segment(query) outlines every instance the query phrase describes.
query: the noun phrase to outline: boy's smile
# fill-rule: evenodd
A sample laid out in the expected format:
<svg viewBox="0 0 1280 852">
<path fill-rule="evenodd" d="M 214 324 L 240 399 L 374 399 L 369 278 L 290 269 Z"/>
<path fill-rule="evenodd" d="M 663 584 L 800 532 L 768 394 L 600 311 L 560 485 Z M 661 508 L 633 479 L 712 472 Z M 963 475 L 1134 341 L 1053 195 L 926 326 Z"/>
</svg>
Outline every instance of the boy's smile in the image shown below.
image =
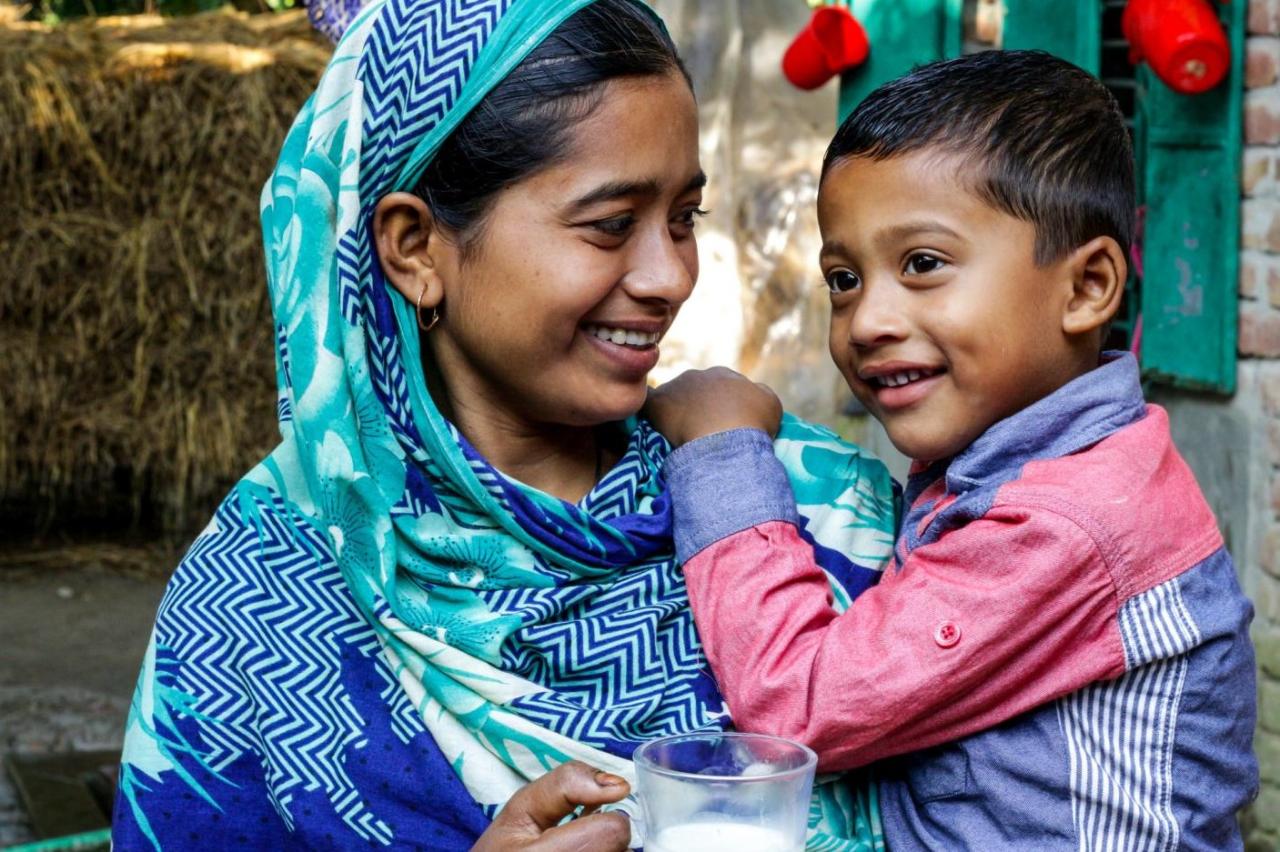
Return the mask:
<svg viewBox="0 0 1280 852">
<path fill-rule="evenodd" d="M 1074 256 L 1040 266 L 1035 263 L 1036 227 L 989 205 L 965 180 L 975 168 L 961 157 L 927 149 L 882 160 L 858 156 L 835 164 L 824 179 L 818 204 L 824 245 L 820 262 L 832 299 L 830 353 L 856 396 L 884 424 L 893 443 L 906 454 L 921 461 L 948 458 L 970 444 L 990 426 L 1039 399 L 1096 365 L 1097 349 L 1064 330 L 1064 318 L 1073 303 Z"/>
</svg>

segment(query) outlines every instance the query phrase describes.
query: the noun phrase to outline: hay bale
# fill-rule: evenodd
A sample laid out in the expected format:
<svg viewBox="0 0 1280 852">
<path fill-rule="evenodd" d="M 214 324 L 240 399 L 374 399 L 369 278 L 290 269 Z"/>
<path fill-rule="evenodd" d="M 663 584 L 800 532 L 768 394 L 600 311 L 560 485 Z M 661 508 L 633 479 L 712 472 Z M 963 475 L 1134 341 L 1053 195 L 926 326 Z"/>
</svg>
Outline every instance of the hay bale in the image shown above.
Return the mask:
<svg viewBox="0 0 1280 852">
<path fill-rule="evenodd" d="M 95 19 L 54 27 L 10 21 L 0 24 L 0 532 L 19 537 L 55 528 L 79 530 L 127 525 L 176 531 L 201 522 L 235 478 L 274 444 L 274 363 L 258 221 L 258 197 L 291 119 L 315 85 L 329 54 L 328 45 L 310 32 L 303 12 L 267 15 L 220 12 L 185 18 L 142 16 Z"/>
</svg>

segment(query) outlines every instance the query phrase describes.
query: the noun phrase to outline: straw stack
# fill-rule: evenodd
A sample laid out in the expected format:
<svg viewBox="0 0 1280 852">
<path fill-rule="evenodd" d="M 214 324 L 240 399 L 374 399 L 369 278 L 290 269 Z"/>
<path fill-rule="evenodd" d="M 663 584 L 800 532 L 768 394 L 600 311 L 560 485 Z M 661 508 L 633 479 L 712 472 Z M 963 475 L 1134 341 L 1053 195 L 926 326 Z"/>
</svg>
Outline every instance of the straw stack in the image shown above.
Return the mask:
<svg viewBox="0 0 1280 852">
<path fill-rule="evenodd" d="M 315 84 L 328 56 L 328 45 L 311 34 L 301 11 L 275 16 L 223 12 L 185 18 L 146 16 L 103 18 L 54 27 L 0 20 L 0 538 L 20 538 L 52 529 L 72 532 L 120 527 L 178 531 L 202 522 L 230 484 L 275 443 L 273 354 L 258 223 L 258 196 L 293 116 Z"/>
</svg>

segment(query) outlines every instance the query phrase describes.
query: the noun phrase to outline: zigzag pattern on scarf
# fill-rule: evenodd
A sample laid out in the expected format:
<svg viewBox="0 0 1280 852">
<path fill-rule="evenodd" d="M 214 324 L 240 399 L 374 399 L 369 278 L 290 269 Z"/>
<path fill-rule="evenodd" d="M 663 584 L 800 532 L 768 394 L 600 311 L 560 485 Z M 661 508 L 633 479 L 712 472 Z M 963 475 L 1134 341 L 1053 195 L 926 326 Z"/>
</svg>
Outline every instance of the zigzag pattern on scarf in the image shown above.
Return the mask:
<svg viewBox="0 0 1280 852">
<path fill-rule="evenodd" d="M 501 477 L 495 469 L 481 459 L 470 458 L 470 467 L 478 482 L 504 507 L 508 507 L 508 502 L 506 498 L 506 489 L 508 485 L 508 481 Z"/>
<path fill-rule="evenodd" d="M 372 247 L 365 227 L 377 202 L 390 190 L 395 171 L 415 144 L 452 108 L 476 56 L 512 0 L 435 0 L 415 3 L 391 0 L 376 20 L 361 55 L 358 76 L 364 86 L 363 114 L 365 150 L 361 152 L 359 196 L 363 204 L 355 229 L 340 236 L 336 252 L 342 317 L 353 327 L 359 324 L 362 304 L 374 350 L 370 359 L 373 384 L 384 401 L 394 431 L 411 449 L 422 445 L 413 422 L 395 328 L 381 275 L 373 275 Z M 373 282 L 372 292 L 365 292 L 363 282 Z"/>
<path fill-rule="evenodd" d="M 648 432 L 643 443 L 641 455 L 627 455 L 604 478 L 582 503 L 582 510 L 601 521 L 607 521 L 636 512 L 638 507 L 637 498 L 639 491 L 636 484 L 648 477 L 649 473 L 645 465 L 645 460 L 666 455 L 669 450 L 666 441 L 657 430 Z"/>
<path fill-rule="evenodd" d="M 158 619 L 157 644 L 183 662 L 179 675 L 181 687 L 198 700 L 207 764 L 217 772 L 249 753 L 261 758 L 269 794 L 282 819 L 292 828 L 291 800 L 296 791 L 323 789 L 342 820 L 364 839 L 386 844 L 391 838 L 390 828 L 369 812 L 345 769 L 343 754 L 364 744 L 364 721 L 354 709 L 341 681 L 341 647 L 354 646 L 363 654 L 377 653 L 379 643 L 373 629 L 360 617 L 342 574 L 334 568 L 326 539 L 305 529 L 300 531 L 272 507 L 257 505 L 259 512 L 248 524 L 228 502 L 219 509 L 214 523 L 194 544 L 168 592 Z"/>
<path fill-rule="evenodd" d="M 628 461 L 624 469 L 616 468 L 584 500 L 581 505 L 583 511 L 600 521 L 607 521 L 636 512 L 636 492 L 634 483 L 638 482 L 646 472 L 641 460 L 637 458 Z"/>
<path fill-rule="evenodd" d="M 410 452 L 422 446 L 422 441 L 413 418 L 407 376 L 401 363 L 398 340 L 393 330 L 391 334 L 371 332 L 368 336 L 371 348 L 369 360 L 371 385 L 383 404 L 392 432 L 404 447 Z"/>
<path fill-rule="evenodd" d="M 504 606 L 501 611 L 531 615 L 535 623 L 516 634 L 503 649 L 503 668 L 549 688 L 550 692 L 522 698 L 512 705 L 520 714 L 556 732 L 609 751 L 629 753 L 632 746 L 652 737 L 713 726 L 719 707 L 707 707 L 705 695 L 715 692 L 706 673 L 706 664 L 676 566 L 668 561 L 638 567 L 608 588 L 523 591 L 518 599 L 509 593 L 485 593 L 486 601 L 494 612 L 501 604 L 519 604 L 514 610 Z M 546 620 L 567 612 L 570 616 L 550 623 Z M 690 688 L 698 681 L 706 681 L 703 690 Z"/>
<path fill-rule="evenodd" d="M 363 137 L 366 145 L 360 156 L 359 196 L 363 203 L 355 230 L 341 235 L 337 253 L 343 316 L 355 326 L 363 282 L 369 281 L 371 247 L 364 227 L 378 201 L 389 191 L 397 169 L 413 146 L 452 108 L 476 56 L 512 0 L 493 0 L 410 2 L 390 0 L 376 20 L 359 61 L 358 77 L 363 85 Z"/>
<path fill-rule="evenodd" d="M 491 612 L 518 615 L 526 625 L 543 623 L 563 613 L 597 593 L 601 586 L 580 584 L 546 588 L 520 587 L 481 591 L 477 593 Z M 504 669 L 514 670 L 518 663 L 515 657 L 504 654 Z"/>
<path fill-rule="evenodd" d="M 338 271 L 340 298 L 340 312 L 346 323 L 353 327 L 357 327 L 361 317 L 361 306 L 364 302 L 361 283 L 371 266 L 372 251 L 368 243 L 369 236 L 359 231 L 345 233 L 340 239 L 335 257 Z M 376 339 L 380 334 L 369 335 Z"/>
<path fill-rule="evenodd" d="M 285 378 L 286 387 L 291 387 L 289 354 L 287 333 L 283 325 L 276 325 L 276 336 L 275 342 L 281 370 Z M 292 419 L 292 405 L 287 391 L 281 391 L 278 396 L 277 405 L 277 421 L 283 425 Z"/>
<path fill-rule="evenodd" d="M 365 87 L 364 137 L 369 147 L 362 153 L 360 195 L 370 205 L 376 203 L 413 148 L 454 105 L 476 57 L 512 0 L 437 0 L 412 3 L 390 0 L 374 27 L 362 56 L 359 77 Z"/>
</svg>

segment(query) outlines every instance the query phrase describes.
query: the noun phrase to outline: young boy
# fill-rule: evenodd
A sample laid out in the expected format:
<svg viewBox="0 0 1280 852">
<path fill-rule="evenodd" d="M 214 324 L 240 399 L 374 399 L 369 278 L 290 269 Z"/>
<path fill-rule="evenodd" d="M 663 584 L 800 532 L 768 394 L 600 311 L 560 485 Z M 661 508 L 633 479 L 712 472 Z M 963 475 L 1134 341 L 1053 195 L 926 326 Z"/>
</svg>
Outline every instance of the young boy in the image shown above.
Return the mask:
<svg viewBox="0 0 1280 852">
<path fill-rule="evenodd" d="M 1234 815 L 1256 792 L 1254 661 L 1247 630 L 1251 615 L 1210 510 L 1172 442 L 1164 410 L 1144 403 L 1133 356 L 1099 352 L 1104 332 L 1120 301 L 1134 226 L 1132 157 L 1126 129 L 1111 94 L 1091 75 L 1041 52 L 996 51 L 925 66 L 876 90 L 841 127 L 826 156 L 819 200 L 823 274 L 831 292 L 830 352 L 852 390 L 903 452 L 915 459 L 893 566 L 842 615 L 831 609 L 826 581 L 797 530 L 793 496 L 767 436 L 781 413 L 773 394 L 728 371 L 687 374 L 654 394 L 651 415 L 679 448 L 665 465 L 675 507 L 676 539 L 698 628 L 737 726 L 799 739 L 818 751 L 821 770 L 845 770 L 877 761 L 885 837 L 891 850 L 1225 850 L 1242 846 Z"/>
</svg>

